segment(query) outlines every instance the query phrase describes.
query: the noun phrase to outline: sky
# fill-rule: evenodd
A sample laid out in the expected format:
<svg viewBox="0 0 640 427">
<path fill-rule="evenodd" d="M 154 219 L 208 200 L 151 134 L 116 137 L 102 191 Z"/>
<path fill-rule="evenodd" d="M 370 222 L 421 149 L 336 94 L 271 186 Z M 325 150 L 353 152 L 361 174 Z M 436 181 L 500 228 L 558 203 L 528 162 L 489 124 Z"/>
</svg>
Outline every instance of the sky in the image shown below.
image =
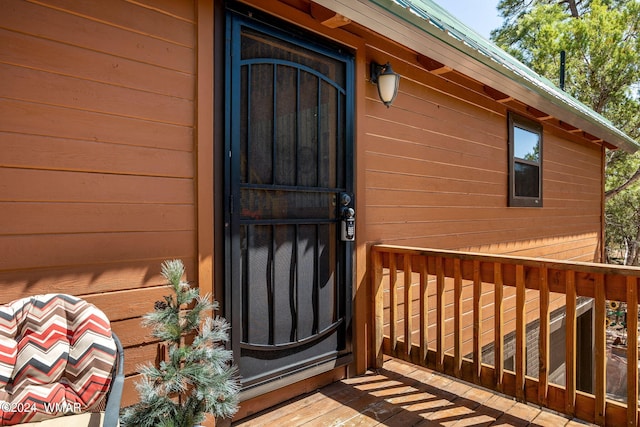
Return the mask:
<svg viewBox="0 0 640 427">
<path fill-rule="evenodd" d="M 488 39 L 490 35 L 491 30 L 498 28 L 502 24 L 502 19 L 499 15 L 496 6 L 499 0 L 432 0 L 445 9 L 465 24 L 473 29 Z"/>
</svg>

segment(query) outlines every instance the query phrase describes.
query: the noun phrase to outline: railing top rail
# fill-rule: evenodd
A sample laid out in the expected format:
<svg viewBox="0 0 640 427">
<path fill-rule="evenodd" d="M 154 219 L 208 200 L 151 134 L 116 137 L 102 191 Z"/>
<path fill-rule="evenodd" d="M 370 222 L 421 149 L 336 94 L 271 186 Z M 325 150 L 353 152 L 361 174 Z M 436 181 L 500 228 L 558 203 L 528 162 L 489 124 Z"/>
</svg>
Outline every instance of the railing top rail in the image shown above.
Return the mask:
<svg viewBox="0 0 640 427">
<path fill-rule="evenodd" d="M 440 257 L 449 258 L 457 258 L 463 260 L 477 260 L 483 262 L 497 262 L 505 264 L 518 264 L 526 266 L 539 267 L 545 267 L 549 269 L 564 270 L 571 270 L 580 272 L 610 275 L 618 275 L 640 277 L 640 267 L 627 266 L 611 264 L 558 260 L 543 258 L 537 258 L 516 256 L 468 252 L 440 249 L 403 246 L 384 244 L 376 244 L 372 246 L 371 250 L 375 252 L 384 252 L 401 253 L 420 256 Z"/>
</svg>

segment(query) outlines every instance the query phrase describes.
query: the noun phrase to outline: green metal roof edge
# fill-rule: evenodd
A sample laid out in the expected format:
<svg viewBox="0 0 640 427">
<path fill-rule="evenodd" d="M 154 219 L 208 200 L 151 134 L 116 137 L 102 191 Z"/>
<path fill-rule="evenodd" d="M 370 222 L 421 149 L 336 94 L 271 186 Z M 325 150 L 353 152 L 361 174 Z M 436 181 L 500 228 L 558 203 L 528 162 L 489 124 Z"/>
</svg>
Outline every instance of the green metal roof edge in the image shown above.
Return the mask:
<svg viewBox="0 0 640 427">
<path fill-rule="evenodd" d="M 559 88 L 549 80 L 543 77 L 460 21 L 443 8 L 429 0 L 368 0 L 409 24 L 496 71 L 501 74 L 519 83 L 557 105 L 571 110 L 575 114 L 595 125 L 602 128 L 613 136 L 618 138 L 621 145 L 631 151 L 640 150 L 640 143 L 621 131 L 607 119 Z M 616 145 L 617 141 L 608 141 Z"/>
</svg>

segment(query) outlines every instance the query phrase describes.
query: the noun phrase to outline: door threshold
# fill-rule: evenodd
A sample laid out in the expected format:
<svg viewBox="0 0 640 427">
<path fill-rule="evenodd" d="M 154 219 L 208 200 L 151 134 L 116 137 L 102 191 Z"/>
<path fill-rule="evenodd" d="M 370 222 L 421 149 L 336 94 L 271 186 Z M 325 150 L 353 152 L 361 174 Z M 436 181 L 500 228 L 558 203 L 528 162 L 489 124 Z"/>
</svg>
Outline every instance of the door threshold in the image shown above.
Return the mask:
<svg viewBox="0 0 640 427">
<path fill-rule="evenodd" d="M 306 367 L 303 369 L 290 373 L 269 381 L 249 388 L 240 392 L 239 397 L 240 402 L 245 401 L 276 390 L 281 389 L 295 383 L 311 378 L 340 367 L 344 367 L 352 361 L 352 355 L 350 354 L 338 358 L 319 363 L 315 365 Z"/>
</svg>

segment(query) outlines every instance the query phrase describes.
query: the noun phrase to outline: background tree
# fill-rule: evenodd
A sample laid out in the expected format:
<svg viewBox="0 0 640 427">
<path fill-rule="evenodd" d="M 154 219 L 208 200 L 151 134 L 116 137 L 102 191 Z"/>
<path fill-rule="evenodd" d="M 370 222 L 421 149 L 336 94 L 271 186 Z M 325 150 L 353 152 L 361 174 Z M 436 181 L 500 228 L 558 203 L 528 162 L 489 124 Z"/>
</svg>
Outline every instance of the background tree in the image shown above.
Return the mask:
<svg viewBox="0 0 640 427">
<path fill-rule="evenodd" d="M 492 32 L 491 37 L 496 43 L 540 74 L 557 83 L 560 75 L 560 51 L 566 51 L 565 91 L 608 119 L 616 126 L 636 140 L 640 139 L 640 2 L 636 0 L 501 0 L 497 6 L 504 20 L 503 26 Z M 640 265 L 640 154 L 630 155 L 621 151 L 608 151 L 606 158 L 606 251 L 612 261 Z"/>
</svg>

